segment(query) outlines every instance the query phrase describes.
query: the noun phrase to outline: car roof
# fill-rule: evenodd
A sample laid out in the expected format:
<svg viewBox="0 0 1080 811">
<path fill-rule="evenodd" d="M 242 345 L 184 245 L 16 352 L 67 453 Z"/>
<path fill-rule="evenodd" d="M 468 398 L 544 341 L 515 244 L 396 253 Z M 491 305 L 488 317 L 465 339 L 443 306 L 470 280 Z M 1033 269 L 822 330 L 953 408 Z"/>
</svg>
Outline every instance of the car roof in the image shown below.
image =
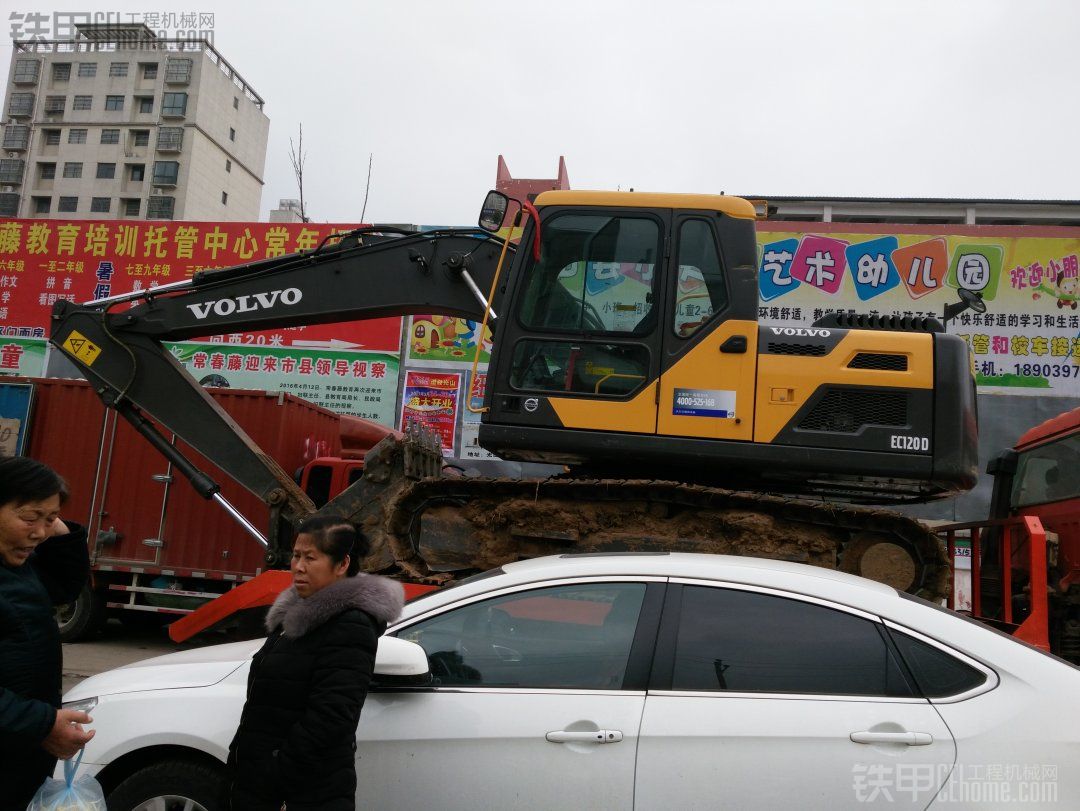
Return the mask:
<svg viewBox="0 0 1080 811">
<path fill-rule="evenodd" d="M 447 589 L 425 595 L 415 608 L 425 610 L 497 589 L 565 578 L 590 577 L 654 577 L 711 580 L 789 591 L 876 611 L 899 600 L 899 593 L 892 587 L 853 575 L 821 567 L 785 561 L 750 557 L 678 552 L 606 552 L 556 555 L 507 563 L 499 569 Z M 406 616 L 418 613 L 407 609 Z"/>
</svg>

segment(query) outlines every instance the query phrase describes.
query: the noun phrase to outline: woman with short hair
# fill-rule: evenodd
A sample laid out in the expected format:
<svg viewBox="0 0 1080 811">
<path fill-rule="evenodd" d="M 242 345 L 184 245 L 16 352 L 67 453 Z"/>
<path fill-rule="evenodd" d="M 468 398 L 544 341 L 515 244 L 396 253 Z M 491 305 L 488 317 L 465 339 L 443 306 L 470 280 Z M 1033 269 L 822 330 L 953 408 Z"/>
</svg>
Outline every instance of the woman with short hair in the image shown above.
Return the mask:
<svg viewBox="0 0 1080 811">
<path fill-rule="evenodd" d="M 75 601 L 87 581 L 89 569 L 86 529 L 60 519 L 60 510 L 69 493 L 63 479 L 48 466 L 27 457 L 0 458 L 0 811 L 24 811 L 37 789 L 54 770 L 57 758 L 70 758 L 94 735 L 81 727 L 92 720 L 86 712 L 61 709 L 62 651 L 54 607 Z"/>
</svg>

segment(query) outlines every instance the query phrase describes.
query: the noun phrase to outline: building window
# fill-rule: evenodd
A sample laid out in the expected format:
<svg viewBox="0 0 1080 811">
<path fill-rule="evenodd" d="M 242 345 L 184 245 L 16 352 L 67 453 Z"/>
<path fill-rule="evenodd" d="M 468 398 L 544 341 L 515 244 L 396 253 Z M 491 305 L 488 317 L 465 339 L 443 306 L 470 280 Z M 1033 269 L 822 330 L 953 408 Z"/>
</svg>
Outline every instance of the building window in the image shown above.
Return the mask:
<svg viewBox="0 0 1080 811">
<path fill-rule="evenodd" d="M 180 151 L 182 148 L 184 131 L 182 127 L 160 127 L 158 131 L 157 148 L 160 151 Z"/>
<path fill-rule="evenodd" d="M 81 78 L 92 78 L 96 77 L 97 71 L 97 63 L 79 63 L 78 70 L 78 76 Z"/>
<path fill-rule="evenodd" d="M 114 179 L 115 177 L 116 163 L 97 163 L 96 179 Z"/>
<path fill-rule="evenodd" d="M 101 130 L 101 137 L 100 144 L 119 144 L 119 137 L 120 129 L 106 128 Z"/>
<path fill-rule="evenodd" d="M 0 194 L 0 216 L 9 217 L 13 217 L 17 216 L 20 196 L 16 193 L 9 192 Z"/>
<path fill-rule="evenodd" d="M 145 164 L 128 164 L 129 172 L 129 180 L 133 182 L 142 182 L 145 177 Z"/>
<path fill-rule="evenodd" d="M 179 163 L 175 161 L 155 161 L 153 165 L 153 174 L 152 183 L 160 185 L 175 185 L 178 178 Z"/>
<path fill-rule="evenodd" d="M 73 128 L 69 130 L 68 144 L 85 144 L 87 141 L 87 136 L 88 130 L 84 128 Z"/>
<path fill-rule="evenodd" d="M 51 180 L 55 179 L 56 169 L 56 163 L 53 162 L 43 163 L 38 163 L 38 176 L 40 180 Z"/>
<path fill-rule="evenodd" d="M 91 110 L 92 106 L 92 96 L 88 95 L 76 95 L 73 99 L 73 110 Z"/>
<path fill-rule="evenodd" d="M 142 79 L 156 79 L 158 72 L 158 63 L 140 63 L 140 67 L 142 72 Z"/>
<path fill-rule="evenodd" d="M 61 196 L 59 199 L 57 212 L 61 212 L 72 213 L 77 211 L 77 204 L 78 198 L 74 196 Z"/>
<path fill-rule="evenodd" d="M 35 214 L 46 214 L 50 212 L 51 208 L 51 197 L 33 197 L 33 209 Z"/>
<path fill-rule="evenodd" d="M 96 213 L 108 213 L 111 209 L 111 198 L 107 197 L 93 197 L 91 204 L 91 212 Z"/>
<path fill-rule="evenodd" d="M 37 60 L 31 59 L 17 59 L 13 75 L 13 80 L 15 84 L 26 83 L 36 83 L 38 80 L 38 75 L 39 64 Z"/>
<path fill-rule="evenodd" d="M 120 111 L 124 109 L 124 96 L 120 95 L 106 95 L 105 110 L 110 111 Z"/>
<path fill-rule="evenodd" d="M 174 83 L 187 84 L 190 80 L 192 69 L 192 60 L 184 58 L 169 58 L 166 63 L 165 80 L 166 83 Z"/>
<path fill-rule="evenodd" d="M 137 106 L 138 112 L 144 114 L 153 112 L 153 97 L 145 96 L 135 97 L 135 99 Z"/>
<path fill-rule="evenodd" d="M 82 162 L 65 162 L 63 172 L 63 178 L 81 178 L 83 166 Z"/>
<path fill-rule="evenodd" d="M 61 130 L 57 129 L 48 129 L 43 130 L 45 137 L 45 145 L 50 146 L 59 145 L 61 138 Z"/>
<path fill-rule="evenodd" d="M 234 109 L 238 109 L 239 105 L 239 101 L 238 97 L 234 97 L 233 100 L 233 105 Z"/>
<path fill-rule="evenodd" d="M 230 159 L 226 159 L 226 161 L 225 168 L 226 172 L 231 172 L 232 163 Z"/>
<path fill-rule="evenodd" d="M 173 219 L 175 198 L 168 196 L 151 196 L 148 201 L 147 208 L 147 219 Z"/>
<path fill-rule="evenodd" d="M 129 65 L 125 62 L 114 62 L 110 64 L 109 75 L 111 77 L 124 77 L 128 76 L 128 71 Z"/>
<path fill-rule="evenodd" d="M 5 127 L 2 148 L 6 150 L 25 150 L 29 147 L 30 129 L 28 125 L 14 124 L 9 124 Z"/>
<path fill-rule="evenodd" d="M 133 145 L 137 147 L 142 146 L 147 146 L 149 142 L 149 130 L 132 130 L 133 138 Z"/>
<path fill-rule="evenodd" d="M 228 199 L 228 193 L 224 191 L 223 191 L 221 195 L 221 201 L 223 205 L 227 205 Z"/>
<path fill-rule="evenodd" d="M 66 105 L 66 96 L 47 96 L 45 103 L 45 112 L 53 114 L 64 112 Z"/>
<path fill-rule="evenodd" d="M 22 159 L 0 159 L 0 183 L 21 184 L 25 168 L 25 161 Z"/>
<path fill-rule="evenodd" d="M 141 201 L 138 199 L 125 199 L 123 201 L 124 215 L 128 217 L 138 217 L 140 213 Z"/>
<path fill-rule="evenodd" d="M 12 93 L 9 97 L 8 115 L 13 116 L 28 116 L 32 114 L 33 110 L 35 97 L 33 93 Z"/>
<path fill-rule="evenodd" d="M 172 93 L 163 93 L 162 115 L 167 116 L 184 116 L 186 113 L 186 109 L 188 94 L 183 92 L 176 92 Z"/>
<path fill-rule="evenodd" d="M 53 63 L 52 68 L 52 77 L 53 81 L 66 81 L 70 80 L 71 74 L 71 63 Z"/>
<path fill-rule="evenodd" d="M 231 141 L 235 141 L 236 137 L 236 132 L 234 128 L 230 128 L 229 131 L 229 138 Z"/>
</svg>

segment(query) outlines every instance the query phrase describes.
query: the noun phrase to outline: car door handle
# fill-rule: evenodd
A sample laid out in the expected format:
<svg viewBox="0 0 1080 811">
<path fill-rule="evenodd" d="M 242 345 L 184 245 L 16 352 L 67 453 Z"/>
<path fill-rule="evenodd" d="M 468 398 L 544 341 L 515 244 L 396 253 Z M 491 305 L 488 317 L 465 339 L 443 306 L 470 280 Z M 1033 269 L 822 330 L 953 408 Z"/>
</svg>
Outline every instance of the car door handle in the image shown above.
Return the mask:
<svg viewBox="0 0 1080 811">
<path fill-rule="evenodd" d="M 557 743 L 594 743 L 603 744 L 619 742 L 623 740 L 623 732 L 616 730 L 601 729 L 592 731 L 556 731 L 548 732 L 545 737 L 547 741 Z"/>
<path fill-rule="evenodd" d="M 918 732 L 884 732 L 863 731 L 850 733 L 850 738 L 853 742 L 863 744 L 890 743 L 917 746 L 929 745 L 933 743 L 933 737 L 930 733 Z"/>
</svg>

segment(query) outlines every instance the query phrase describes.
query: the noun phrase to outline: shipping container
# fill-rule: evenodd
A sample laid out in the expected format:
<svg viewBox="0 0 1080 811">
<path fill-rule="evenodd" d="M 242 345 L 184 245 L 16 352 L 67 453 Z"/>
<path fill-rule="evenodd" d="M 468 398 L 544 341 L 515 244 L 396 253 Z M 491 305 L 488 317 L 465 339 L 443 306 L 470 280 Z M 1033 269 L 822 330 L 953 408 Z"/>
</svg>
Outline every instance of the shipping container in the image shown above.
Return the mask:
<svg viewBox="0 0 1080 811">
<path fill-rule="evenodd" d="M 70 640 L 93 633 L 111 612 L 126 620 L 169 621 L 263 571 L 263 548 L 218 505 L 203 500 L 160 454 L 112 411 L 105 409 L 87 382 L 61 379 L 5 378 L 0 383 L 0 416 L 24 438 L 22 452 L 54 467 L 67 481 L 72 495 L 63 512 L 64 517 L 87 526 L 92 562 L 92 581 L 80 599 L 60 615 L 62 636 Z M 210 393 L 230 416 L 289 473 L 297 472 L 317 457 L 337 457 L 341 451 L 339 415 L 288 394 L 250 390 L 210 389 Z M 268 527 L 267 506 L 182 442 L 179 449 L 221 486 L 221 494 L 258 528 Z"/>
</svg>

